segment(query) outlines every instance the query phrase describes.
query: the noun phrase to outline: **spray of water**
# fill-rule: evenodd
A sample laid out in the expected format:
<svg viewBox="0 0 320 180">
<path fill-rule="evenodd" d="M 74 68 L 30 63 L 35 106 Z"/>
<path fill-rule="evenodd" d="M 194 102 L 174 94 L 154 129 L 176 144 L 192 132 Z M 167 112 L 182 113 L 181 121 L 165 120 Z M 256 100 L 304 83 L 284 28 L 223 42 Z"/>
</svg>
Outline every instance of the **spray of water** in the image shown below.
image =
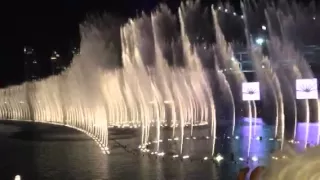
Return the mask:
<svg viewBox="0 0 320 180">
<path fill-rule="evenodd" d="M 180 39 L 175 44 L 181 42 L 182 56 L 185 65 L 178 67 L 169 65 L 161 31 L 161 22 L 164 14 L 169 19 L 175 19 L 168 9 L 163 8 L 152 13 L 150 17 L 144 15 L 135 19 L 131 19 L 120 28 L 121 58 L 122 66 L 113 64 L 117 59 L 115 51 L 106 36 L 108 28 L 103 27 L 101 22 L 92 22 L 84 23 L 81 27 L 81 43 L 80 54 L 75 56 L 70 67 L 61 74 L 37 81 L 30 82 L 0 90 L 0 95 L 3 100 L 0 104 L 0 118 L 16 120 L 28 120 L 37 122 L 63 125 L 77 129 L 87 134 L 97 142 L 103 152 L 108 152 L 108 132 L 110 128 L 118 127 L 125 128 L 141 128 L 141 149 L 146 150 L 151 141 L 157 142 L 154 151 L 159 154 L 162 150 L 161 145 L 163 134 L 162 126 L 172 129 L 172 138 L 179 139 L 179 153 L 184 154 L 184 140 L 187 133 L 186 129 L 190 127 L 190 136 L 194 136 L 195 126 L 209 126 L 212 140 L 212 157 L 215 152 L 216 128 L 217 128 L 215 103 L 212 93 L 213 88 L 210 84 L 211 78 L 208 70 L 204 68 L 199 55 L 191 41 L 188 26 L 188 16 L 198 7 L 199 3 L 182 3 L 179 9 Z M 292 98 L 294 86 L 292 81 L 297 78 L 309 78 L 313 77 L 304 59 L 300 62 L 294 61 L 294 57 L 300 57 L 289 36 L 292 23 L 280 13 L 276 12 L 283 38 L 278 38 L 277 34 L 270 32 L 270 39 L 268 43 L 269 57 L 263 57 L 261 50 L 253 49 L 248 28 L 248 18 L 244 15 L 248 46 L 259 80 L 273 94 L 276 109 L 275 136 L 279 136 L 284 139 L 285 126 L 284 107 L 284 98 Z M 226 41 L 219 24 L 217 12 L 212 8 L 212 15 L 214 22 L 216 41 L 214 48 L 218 69 L 218 77 L 223 83 L 231 100 L 232 112 L 232 135 L 234 135 L 236 120 L 236 107 L 239 101 L 241 85 L 246 80 L 233 56 L 233 49 Z M 255 102 L 247 102 L 247 115 L 250 119 L 248 156 L 250 151 L 252 135 L 255 131 L 257 115 L 257 108 Z M 279 64 L 284 64 L 280 59 L 290 60 L 291 67 L 287 68 L 286 77 L 282 76 Z M 268 24 L 268 29 L 272 31 L 271 14 L 275 9 L 270 8 L 265 13 Z M 304 106 L 306 110 L 305 117 L 307 124 L 310 122 L 309 101 Z M 293 101 L 293 109 L 295 128 L 297 123 L 297 103 Z M 151 28 L 149 36 L 144 34 L 149 24 Z M 229 70 L 229 74 L 224 74 L 220 70 Z M 320 113 L 318 101 L 318 123 Z M 173 49 L 171 52 L 175 58 L 176 53 Z M 285 91 L 289 91 L 291 95 L 286 95 Z M 285 81 L 289 86 L 284 88 Z M 306 130 L 306 139 L 309 134 Z M 244 13 L 246 8 L 242 5 Z"/>
<path fill-rule="evenodd" d="M 218 60 L 219 69 L 225 69 L 232 70 L 228 73 L 230 73 L 231 78 L 235 79 L 234 82 L 236 84 L 230 84 L 230 80 L 226 81 L 224 81 L 226 87 L 229 87 L 232 93 L 231 97 L 232 99 L 233 112 L 232 127 L 232 131 L 234 135 L 234 130 L 236 122 L 235 121 L 235 103 L 234 99 L 240 95 L 236 94 L 237 93 L 241 86 L 243 82 L 246 82 L 246 79 L 242 71 L 240 70 L 238 62 L 234 60 L 236 58 L 234 57 L 233 56 L 233 51 L 230 45 L 228 45 L 221 30 L 218 20 L 217 12 L 215 11 L 213 6 L 211 8 L 212 10 L 212 14 L 214 22 L 216 40 L 215 51 L 218 57 L 219 58 L 215 58 Z M 253 117 L 249 115 L 253 112 L 252 111 L 251 107 L 248 103 L 248 116 Z M 230 87 L 230 85 L 234 86 Z"/>
</svg>

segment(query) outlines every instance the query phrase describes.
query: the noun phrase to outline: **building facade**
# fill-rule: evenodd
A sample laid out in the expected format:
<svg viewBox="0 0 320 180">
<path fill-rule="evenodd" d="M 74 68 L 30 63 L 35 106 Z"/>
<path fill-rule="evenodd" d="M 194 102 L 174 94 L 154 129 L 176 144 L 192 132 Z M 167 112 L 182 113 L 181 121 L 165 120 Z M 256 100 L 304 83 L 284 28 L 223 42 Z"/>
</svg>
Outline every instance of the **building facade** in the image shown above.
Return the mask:
<svg viewBox="0 0 320 180">
<path fill-rule="evenodd" d="M 40 67 L 38 63 L 34 49 L 31 47 L 24 47 L 24 65 L 25 77 L 25 81 L 32 81 L 37 79 L 40 78 L 41 74 L 40 73 Z"/>
</svg>

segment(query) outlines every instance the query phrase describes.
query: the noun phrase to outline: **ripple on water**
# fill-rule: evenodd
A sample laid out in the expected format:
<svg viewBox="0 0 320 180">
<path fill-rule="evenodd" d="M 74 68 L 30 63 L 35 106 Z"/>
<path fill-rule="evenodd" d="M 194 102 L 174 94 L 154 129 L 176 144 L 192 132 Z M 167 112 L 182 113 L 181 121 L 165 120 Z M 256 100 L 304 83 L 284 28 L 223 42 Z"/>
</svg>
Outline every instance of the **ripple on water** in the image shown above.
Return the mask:
<svg viewBox="0 0 320 180">
<path fill-rule="evenodd" d="M 225 157 L 225 161 L 220 164 L 216 164 L 210 161 L 192 161 L 188 160 L 182 161 L 150 157 L 146 156 L 129 154 L 122 149 L 117 147 L 111 139 L 110 146 L 113 147 L 111 155 L 107 156 L 103 155 L 98 147 L 93 141 L 89 141 L 82 133 L 76 133 L 72 130 L 65 130 L 55 134 L 44 131 L 39 132 L 39 137 L 45 137 L 36 141 L 29 141 L 21 139 L 0 135 L 0 142 L 1 146 L 0 150 L 1 158 L 0 168 L 1 174 L 1 179 L 13 179 L 15 175 L 19 174 L 24 179 L 29 180 L 39 179 L 44 180 L 49 179 L 87 180 L 91 179 L 96 180 L 101 180 L 105 179 L 114 180 L 130 180 L 134 179 L 141 180 L 148 180 L 152 179 L 165 180 L 189 180 L 200 179 L 204 180 L 211 179 L 227 180 L 234 179 L 237 171 L 245 165 L 238 163 L 234 163 L 230 161 L 230 151 L 234 151 L 236 157 L 246 154 L 247 135 L 243 135 L 237 140 L 219 140 L 217 151 L 221 152 Z M 265 148 L 254 148 L 252 152 L 264 149 L 265 153 L 260 153 L 261 156 L 267 153 L 271 145 L 265 145 L 269 143 L 266 138 L 260 141 L 253 139 L 255 146 L 262 146 Z M 119 142 L 132 147 L 136 147 L 141 138 L 129 136 L 126 138 L 119 139 Z M 194 145 L 200 147 L 202 143 Z M 238 132 L 245 132 L 240 129 Z M 207 151 L 198 151 L 202 153 Z M 206 144 L 201 147 L 206 147 Z"/>
</svg>

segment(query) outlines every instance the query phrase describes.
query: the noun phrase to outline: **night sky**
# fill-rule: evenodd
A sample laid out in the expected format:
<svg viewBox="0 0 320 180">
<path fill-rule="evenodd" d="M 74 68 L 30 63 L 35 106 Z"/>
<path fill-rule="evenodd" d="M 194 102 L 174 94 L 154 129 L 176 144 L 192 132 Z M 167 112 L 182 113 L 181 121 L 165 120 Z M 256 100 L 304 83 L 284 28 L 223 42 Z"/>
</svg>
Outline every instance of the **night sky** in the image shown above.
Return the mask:
<svg viewBox="0 0 320 180">
<path fill-rule="evenodd" d="M 156 0 L 105 0 L 101 1 L 95 0 L 51 0 L 37 1 L 33 0 L 23 1 L 12 0 L 10 1 L 3 1 L 0 7 L 0 16 L 1 22 L 0 35 L 1 39 L 0 48 L 0 88 L 9 84 L 16 84 L 24 81 L 23 52 L 23 46 L 30 46 L 34 48 L 37 54 L 39 60 L 45 60 L 47 61 L 53 50 L 57 50 L 63 55 L 68 53 L 72 47 L 77 45 L 79 40 L 78 25 L 85 19 L 86 15 L 104 11 L 114 15 L 126 18 L 134 15 L 141 10 L 149 11 L 155 8 L 161 2 L 166 2 L 174 11 L 180 5 L 180 0 L 164 0 L 160 1 Z M 203 4 L 209 5 L 218 2 L 215 0 L 204 0 Z M 46 71 L 45 66 L 42 71 Z M 236 5 L 239 6 L 238 0 Z"/>
<path fill-rule="evenodd" d="M 157 0 L 106 0 L 102 1 L 92 0 L 53 0 L 37 1 L 33 0 L 23 1 L 16 1 L 13 0 L 4 2 L 0 6 L 1 31 L 0 64 L 0 87 L 12 84 L 21 83 L 24 79 L 24 57 L 23 50 L 24 46 L 30 46 L 34 48 L 40 61 L 42 59 L 47 61 L 53 50 L 57 50 L 63 55 L 68 53 L 72 47 L 76 46 L 79 42 L 78 26 L 85 18 L 88 14 L 92 14 L 104 12 L 117 16 L 125 18 L 134 16 L 141 9 L 149 11 L 159 4 Z M 179 1 L 170 0 L 171 6 L 178 7 Z M 43 67 L 43 71 L 46 71 L 46 67 Z"/>
</svg>

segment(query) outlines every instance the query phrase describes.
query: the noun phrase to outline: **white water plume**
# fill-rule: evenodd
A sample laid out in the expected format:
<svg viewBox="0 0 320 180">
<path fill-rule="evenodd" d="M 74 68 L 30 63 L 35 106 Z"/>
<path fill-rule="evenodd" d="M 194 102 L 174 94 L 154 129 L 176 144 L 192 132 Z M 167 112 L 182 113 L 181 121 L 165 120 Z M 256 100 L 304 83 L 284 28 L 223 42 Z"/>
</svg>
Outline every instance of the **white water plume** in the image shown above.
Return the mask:
<svg viewBox="0 0 320 180">
<path fill-rule="evenodd" d="M 120 36 L 118 42 L 122 49 L 118 51 L 116 43 L 111 40 L 113 36 L 108 26 L 104 26 L 103 19 L 94 20 L 83 24 L 80 29 L 81 33 L 80 54 L 74 57 L 69 68 L 60 74 L 37 81 L 28 82 L 0 90 L 0 96 L 4 99 L 0 103 L 0 119 L 22 120 L 63 125 L 77 129 L 87 134 L 97 142 L 104 153 L 108 152 L 108 131 L 112 128 L 138 128 L 141 132 L 141 149 L 147 150 L 159 153 L 163 150 L 162 143 L 166 128 L 172 131 L 171 140 L 179 141 L 179 154 L 187 153 L 185 138 L 195 137 L 196 126 L 205 126 L 210 129 L 211 155 L 215 155 L 215 144 L 217 127 L 216 110 L 217 105 L 213 97 L 214 88 L 211 82 L 216 74 L 223 83 L 231 100 L 232 118 L 232 136 L 235 132 L 236 120 L 236 110 L 239 106 L 247 106 L 247 115 L 250 119 L 249 151 L 251 144 L 252 134 L 255 130 L 257 115 L 257 108 L 255 102 L 242 102 L 239 90 L 243 82 L 247 81 L 235 58 L 232 46 L 227 42 L 219 24 L 217 12 L 211 7 L 214 23 L 216 42 L 213 46 L 217 70 L 224 70 L 217 73 L 213 73 L 203 65 L 201 55 L 196 49 L 190 31 L 190 23 L 188 19 L 196 11 L 200 10 L 200 1 L 194 3 L 190 2 L 182 3 L 179 9 L 177 23 L 174 15 L 166 8 L 162 8 L 152 13 L 150 17 L 144 14 L 138 18 L 130 20 L 117 29 Z M 249 48 L 259 79 L 265 88 L 274 95 L 276 112 L 275 135 L 283 139 L 285 128 L 283 99 L 290 96 L 283 97 L 283 85 L 284 79 L 279 78 L 281 71 L 276 69 L 280 59 L 289 59 L 298 54 L 296 49 L 292 47 L 285 49 L 292 42 L 282 40 L 277 42 L 275 37 L 269 41 L 269 49 L 272 55 L 265 57 Z M 303 63 L 295 63 L 289 68 L 291 73 L 287 78 L 291 81 L 299 77 L 311 77 L 304 59 Z M 165 18 L 180 25 L 180 37 L 168 37 L 162 32 L 165 25 L 161 23 Z M 170 62 L 179 59 L 184 62 L 182 66 L 169 66 Z M 294 102 L 294 121 L 296 127 L 297 119 L 297 108 Z M 172 44 L 181 47 L 181 59 L 177 50 L 173 48 Z M 278 50 L 270 48 L 277 43 L 282 46 Z M 310 116 L 308 108 L 306 114 L 306 121 L 310 122 Z M 289 33 L 287 24 L 283 29 L 283 34 Z M 150 142 L 156 142 L 155 148 L 149 148 Z M 268 28 L 271 32 L 273 26 L 269 21 Z M 288 90 L 294 90 L 289 82 Z M 252 128 L 252 119 L 255 120 Z M 173 41 L 167 42 L 166 38 Z M 169 30 L 178 31 L 173 28 Z"/>
<path fill-rule="evenodd" d="M 74 57 L 70 67 L 64 73 L 34 82 L 27 82 L 23 85 L 10 87 L 6 89 L 2 89 L 0 93 L 4 100 L 0 105 L 0 117 L 4 119 L 27 120 L 64 125 L 83 131 L 93 138 L 99 145 L 104 152 L 108 152 L 108 129 L 113 127 L 134 128 L 141 127 L 141 144 L 145 147 L 151 141 L 156 140 L 155 152 L 161 152 L 162 126 L 172 127 L 174 139 L 177 134 L 175 129 L 179 126 L 180 153 L 183 153 L 185 133 L 186 126 L 191 127 L 191 137 L 195 126 L 211 124 L 211 130 L 212 140 L 215 141 L 216 123 L 215 106 L 207 70 L 202 67 L 201 61 L 196 52 L 191 49 L 191 44 L 186 34 L 182 31 L 182 39 L 184 58 L 187 63 L 185 67 L 170 67 L 163 53 L 163 45 L 160 41 L 159 26 L 161 12 L 156 12 L 149 18 L 143 17 L 131 20 L 120 28 L 121 42 L 121 56 L 123 67 L 114 66 L 114 59 L 109 59 L 113 53 L 105 39 L 105 30 L 93 24 L 87 23 L 81 27 L 82 40 L 80 50 L 80 54 Z M 149 20 L 152 26 L 152 36 L 154 47 L 146 46 L 149 42 L 141 31 Z M 151 50 L 155 55 L 153 62 L 148 64 L 144 53 Z M 156 135 L 152 136 L 153 126 L 155 126 Z M 215 146 L 212 141 L 212 156 Z M 180 24 L 184 21 L 181 13 Z"/>
<path fill-rule="evenodd" d="M 236 122 L 235 121 L 235 98 L 239 99 L 239 95 L 235 94 L 236 91 L 241 88 L 242 83 L 247 81 L 243 73 L 240 69 L 238 62 L 235 61 L 233 55 L 234 54 L 230 44 L 229 46 L 225 39 L 219 24 L 217 13 L 213 8 L 213 6 L 211 7 L 212 11 L 212 14 L 214 22 L 215 31 L 216 43 L 215 48 L 215 52 L 219 55 L 217 59 L 219 67 L 219 69 L 226 70 L 228 70 L 228 74 L 230 74 L 231 78 L 235 78 L 235 81 L 224 81 L 226 86 L 233 90 L 231 94 L 233 110 L 232 129 L 232 134 L 234 134 L 234 130 Z M 252 117 L 252 112 L 256 117 L 256 108 L 252 109 L 252 107 L 249 101 L 248 103 L 248 111 L 247 115 L 249 116 L 251 123 Z M 235 84 L 231 84 L 234 87 L 230 87 L 230 82 Z M 253 107 L 255 107 L 255 104 L 256 103 L 252 102 L 253 103 Z M 252 131 L 252 128 L 250 128 L 250 131 Z"/>
</svg>

